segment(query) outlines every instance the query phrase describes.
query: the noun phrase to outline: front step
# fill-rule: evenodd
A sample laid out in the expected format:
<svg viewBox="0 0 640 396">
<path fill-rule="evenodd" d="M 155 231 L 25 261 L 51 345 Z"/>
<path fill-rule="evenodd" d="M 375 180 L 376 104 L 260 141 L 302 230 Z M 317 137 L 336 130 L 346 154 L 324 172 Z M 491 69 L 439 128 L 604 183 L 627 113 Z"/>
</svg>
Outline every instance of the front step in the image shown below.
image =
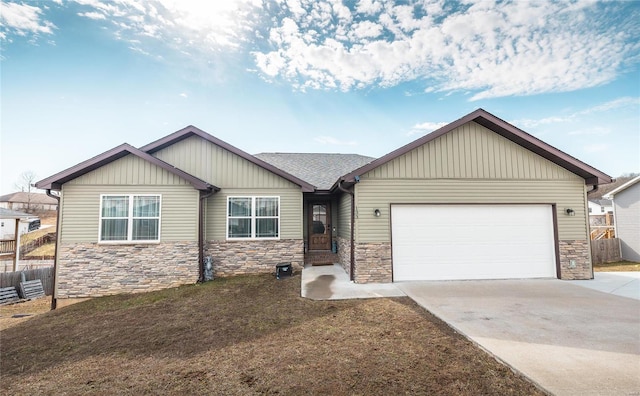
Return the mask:
<svg viewBox="0 0 640 396">
<path fill-rule="evenodd" d="M 305 264 L 318 265 L 331 265 L 338 262 L 338 255 L 329 250 L 325 251 L 310 251 L 305 254 L 304 260 Z"/>
</svg>

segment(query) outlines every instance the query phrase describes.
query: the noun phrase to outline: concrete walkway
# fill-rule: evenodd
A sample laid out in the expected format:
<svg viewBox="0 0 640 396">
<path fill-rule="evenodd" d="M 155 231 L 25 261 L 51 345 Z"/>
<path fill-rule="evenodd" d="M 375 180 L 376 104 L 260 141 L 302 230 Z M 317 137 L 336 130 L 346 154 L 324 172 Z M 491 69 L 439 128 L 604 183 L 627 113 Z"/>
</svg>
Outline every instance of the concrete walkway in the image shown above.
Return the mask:
<svg viewBox="0 0 640 396">
<path fill-rule="evenodd" d="M 640 395 L 640 300 L 636 297 L 638 289 L 638 273 L 629 274 L 596 273 L 593 281 L 565 281 L 553 279 L 518 280 L 455 281 L 405 282 L 389 284 L 363 285 L 351 283 L 340 265 L 317 267 L 305 267 L 302 273 L 302 296 L 318 300 L 333 299 L 388 297 L 406 295 L 487 351 L 543 388 L 556 395 Z"/>
</svg>

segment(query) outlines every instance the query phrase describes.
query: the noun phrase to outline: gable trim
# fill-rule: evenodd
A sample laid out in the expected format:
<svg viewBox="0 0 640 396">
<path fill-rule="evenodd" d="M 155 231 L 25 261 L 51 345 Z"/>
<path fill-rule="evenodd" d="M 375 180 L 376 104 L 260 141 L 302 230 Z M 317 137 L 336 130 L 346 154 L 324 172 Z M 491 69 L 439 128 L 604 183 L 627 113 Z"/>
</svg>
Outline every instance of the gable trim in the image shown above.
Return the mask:
<svg viewBox="0 0 640 396">
<path fill-rule="evenodd" d="M 603 197 L 606 198 L 610 199 L 615 198 L 614 196 L 620 192 L 623 191 L 637 183 L 640 182 L 640 176 L 637 176 L 615 189 L 604 195 Z"/>
<path fill-rule="evenodd" d="M 219 191 L 219 188 L 181 170 L 126 143 L 125 143 L 54 175 L 37 182 L 35 186 L 40 189 L 51 190 L 60 190 L 63 184 L 74 179 L 119 159 L 131 154 L 155 165 L 189 182 L 195 189 L 203 191 Z"/>
<path fill-rule="evenodd" d="M 309 183 L 290 174 L 260 159 L 205 132 L 196 127 L 190 125 L 165 137 L 141 147 L 140 150 L 146 153 L 151 154 L 189 137 L 193 136 L 197 136 L 234 154 L 239 156 L 244 159 L 301 187 L 302 192 L 315 192 L 315 187 Z"/>
<path fill-rule="evenodd" d="M 336 189 L 337 184 L 341 181 L 351 184 L 357 182 L 360 176 L 417 148 L 448 133 L 453 130 L 465 124 L 473 121 L 515 143 L 569 171 L 585 179 L 585 185 L 594 185 L 612 183 L 612 178 L 608 175 L 527 133 L 482 109 L 479 109 L 441 128 L 387 154 L 341 177 L 331 189 Z"/>
</svg>

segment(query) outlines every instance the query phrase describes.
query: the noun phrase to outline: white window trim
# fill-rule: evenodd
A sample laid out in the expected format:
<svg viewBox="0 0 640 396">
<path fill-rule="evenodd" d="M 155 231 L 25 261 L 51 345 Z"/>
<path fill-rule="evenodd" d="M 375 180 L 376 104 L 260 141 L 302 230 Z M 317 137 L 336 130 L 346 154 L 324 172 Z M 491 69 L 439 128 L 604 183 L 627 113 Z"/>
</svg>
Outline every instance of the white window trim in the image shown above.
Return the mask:
<svg viewBox="0 0 640 396">
<path fill-rule="evenodd" d="M 142 194 L 120 193 L 110 193 L 108 194 L 100 194 L 100 196 L 98 230 L 98 244 L 109 244 L 113 245 L 122 244 L 156 244 L 160 243 L 161 237 L 162 213 L 162 194 Z M 102 222 L 103 218 L 102 213 L 103 197 L 111 197 L 114 196 L 126 196 L 129 200 L 127 222 L 127 240 L 118 240 L 102 241 Z M 133 201 L 134 197 L 159 197 L 158 229 L 158 236 L 157 240 L 132 240 L 133 220 Z M 107 217 L 108 220 L 111 217 Z"/>
<path fill-rule="evenodd" d="M 264 240 L 281 240 L 281 203 L 280 196 L 260 196 L 234 195 L 232 196 L 227 196 L 226 211 L 225 215 L 226 219 L 226 239 L 231 241 Z M 229 210 L 230 200 L 238 198 L 251 198 L 251 237 L 229 237 Z M 256 227 L 256 218 L 276 218 L 278 226 L 278 237 L 255 237 Z M 261 216 L 257 217 L 255 214 L 256 206 L 255 204 L 256 198 L 273 198 L 277 199 L 278 209 L 278 216 Z M 247 217 L 237 216 L 233 218 L 245 218 Z"/>
</svg>

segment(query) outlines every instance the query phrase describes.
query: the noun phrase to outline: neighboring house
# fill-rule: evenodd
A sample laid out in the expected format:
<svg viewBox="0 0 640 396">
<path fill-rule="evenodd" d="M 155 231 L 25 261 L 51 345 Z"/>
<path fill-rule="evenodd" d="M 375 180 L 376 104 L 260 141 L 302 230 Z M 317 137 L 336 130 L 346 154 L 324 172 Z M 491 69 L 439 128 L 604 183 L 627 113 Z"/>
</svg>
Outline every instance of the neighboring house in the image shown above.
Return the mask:
<svg viewBox="0 0 640 396">
<path fill-rule="evenodd" d="M 0 240 L 15 239 L 16 235 L 16 223 L 18 226 L 17 230 L 19 236 L 30 231 L 29 228 L 32 220 L 38 220 L 38 217 L 24 212 L 2 208 L 0 208 Z"/>
<path fill-rule="evenodd" d="M 620 240 L 622 259 L 636 262 L 640 262 L 640 175 L 626 183 L 606 194 L 605 198 L 612 199 L 614 204 L 615 230 L 616 237 Z"/>
<path fill-rule="evenodd" d="M 57 200 L 46 195 L 47 194 L 32 192 L 16 192 L 6 195 L 0 196 L 0 208 L 23 211 L 28 211 L 32 213 L 38 211 L 55 211 L 57 208 Z"/>
<path fill-rule="evenodd" d="M 591 226 L 600 226 L 613 225 L 613 204 L 611 200 L 607 199 L 601 199 L 597 200 L 589 200 L 588 203 L 589 221 Z M 607 224 L 607 219 L 609 219 L 609 224 Z"/>
<path fill-rule="evenodd" d="M 188 127 L 138 149 L 124 144 L 36 183 L 36 187 L 61 192 L 56 274 L 58 298 L 93 296 L 161 288 L 203 280 L 203 257 L 212 256 L 215 276 L 274 271 L 277 263 L 288 262 L 299 268 L 318 252 L 340 263 L 356 283 L 400 281 L 418 279 L 489 279 L 551 277 L 565 279 L 592 279 L 586 193 L 594 185 L 610 183 L 611 177 L 547 144 L 481 109 L 378 159 L 356 155 L 263 153 L 253 156 L 194 127 Z"/>
</svg>

